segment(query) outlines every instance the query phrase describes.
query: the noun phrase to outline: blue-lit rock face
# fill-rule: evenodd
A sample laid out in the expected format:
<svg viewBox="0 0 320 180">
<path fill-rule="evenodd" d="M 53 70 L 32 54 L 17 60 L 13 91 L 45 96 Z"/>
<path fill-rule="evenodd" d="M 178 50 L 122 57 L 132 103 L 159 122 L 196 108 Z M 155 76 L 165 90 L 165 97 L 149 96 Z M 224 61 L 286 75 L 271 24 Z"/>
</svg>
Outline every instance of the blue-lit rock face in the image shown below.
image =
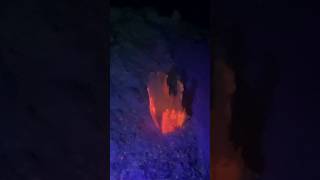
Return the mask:
<svg viewBox="0 0 320 180">
<path fill-rule="evenodd" d="M 141 180 L 174 179 L 209 179 L 209 121 L 209 52 L 204 34 L 200 30 L 181 22 L 176 18 L 159 17 L 150 10 L 135 12 L 128 9 L 113 9 L 111 15 L 112 35 L 110 79 L 110 179 Z M 147 88 L 148 77 L 151 72 L 168 72 L 174 63 L 185 72 L 185 86 L 187 94 L 184 98 L 189 100 L 189 109 L 191 106 L 192 116 L 185 122 L 184 127 L 164 136 L 153 123 L 149 110 L 149 102 Z"/>
</svg>

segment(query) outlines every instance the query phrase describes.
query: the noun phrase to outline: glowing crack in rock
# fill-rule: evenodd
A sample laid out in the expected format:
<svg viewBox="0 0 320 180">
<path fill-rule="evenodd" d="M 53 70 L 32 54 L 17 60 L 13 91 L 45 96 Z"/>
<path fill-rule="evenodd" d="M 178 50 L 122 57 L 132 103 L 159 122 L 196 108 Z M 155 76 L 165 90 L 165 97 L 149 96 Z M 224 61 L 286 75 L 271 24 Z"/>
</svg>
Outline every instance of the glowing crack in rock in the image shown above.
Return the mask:
<svg viewBox="0 0 320 180">
<path fill-rule="evenodd" d="M 169 88 L 167 84 L 167 77 L 169 76 L 164 73 L 159 72 L 155 72 L 150 74 L 148 85 L 147 89 L 149 97 L 149 108 L 152 119 L 156 127 L 160 129 L 163 134 L 167 134 L 173 132 L 177 129 L 183 127 L 184 124 L 187 117 L 186 112 L 182 105 L 182 100 L 184 88 L 182 82 L 180 81 L 177 82 L 177 96 L 169 96 Z"/>
</svg>

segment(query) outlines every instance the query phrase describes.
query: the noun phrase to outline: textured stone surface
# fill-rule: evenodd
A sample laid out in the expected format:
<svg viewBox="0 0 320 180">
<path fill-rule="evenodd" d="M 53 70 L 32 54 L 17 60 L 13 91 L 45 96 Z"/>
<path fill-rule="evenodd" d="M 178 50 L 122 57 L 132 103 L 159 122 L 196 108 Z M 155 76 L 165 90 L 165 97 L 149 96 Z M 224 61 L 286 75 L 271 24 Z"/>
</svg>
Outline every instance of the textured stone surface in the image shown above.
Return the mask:
<svg viewBox="0 0 320 180">
<path fill-rule="evenodd" d="M 189 56 L 193 56 L 192 52 L 180 45 L 187 44 L 179 39 L 183 39 L 190 45 L 197 46 L 196 40 L 200 37 L 198 31 L 192 28 L 180 29 L 186 26 L 182 23 L 169 18 L 159 17 L 151 11 L 143 11 L 150 13 L 136 12 L 126 9 L 115 9 L 112 13 L 112 31 L 113 43 L 111 49 L 111 72 L 110 81 L 111 105 L 110 109 L 111 113 L 110 121 L 111 125 L 110 138 L 111 146 L 110 179 L 119 179 L 160 180 L 165 179 L 207 179 L 209 170 L 205 158 L 200 156 L 201 152 L 200 140 L 201 136 L 197 135 L 202 131 L 194 124 L 200 124 L 201 121 L 195 116 L 185 123 L 184 127 L 169 135 L 164 135 L 157 129 L 152 121 L 149 111 L 149 103 L 147 89 L 148 78 L 150 73 L 160 71 L 167 73 L 173 62 L 180 63 L 183 67 L 195 68 L 189 64 L 183 62 L 180 56 L 182 51 L 184 60 L 192 64 L 195 60 L 185 59 Z M 204 44 L 202 40 L 200 44 Z M 180 58 L 180 62 L 176 59 Z M 190 77 L 198 77 L 193 75 Z M 208 58 L 203 60 L 208 61 Z"/>
</svg>

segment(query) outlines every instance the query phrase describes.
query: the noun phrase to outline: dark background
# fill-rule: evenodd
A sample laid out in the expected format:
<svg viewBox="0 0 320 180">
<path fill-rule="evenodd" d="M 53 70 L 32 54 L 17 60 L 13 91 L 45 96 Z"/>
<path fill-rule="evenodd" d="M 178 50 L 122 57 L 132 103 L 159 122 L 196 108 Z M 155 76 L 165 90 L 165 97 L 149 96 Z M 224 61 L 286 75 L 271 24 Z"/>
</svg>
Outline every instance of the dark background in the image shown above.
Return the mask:
<svg viewBox="0 0 320 180">
<path fill-rule="evenodd" d="M 237 92 L 236 92 L 233 106 L 234 112 L 232 128 L 232 139 L 235 145 L 242 147 L 244 151 L 243 155 L 248 166 L 252 169 L 261 174 L 260 179 L 320 179 L 317 169 L 320 160 L 319 151 L 320 147 L 318 142 L 319 113 L 315 110 L 319 108 L 319 57 L 319 25 L 318 21 L 319 17 L 318 5 L 310 1 L 250 1 L 241 1 L 225 0 L 223 1 L 213 1 L 212 6 L 212 19 L 211 28 L 212 38 L 217 39 L 219 50 L 215 55 L 224 57 L 230 66 L 234 68 L 236 75 Z"/>
<path fill-rule="evenodd" d="M 37 179 L 99 179 L 103 180 L 107 178 L 106 170 L 108 150 L 106 146 L 107 142 L 107 104 L 106 71 L 107 49 L 106 44 L 107 40 L 106 27 L 108 9 L 106 1 L 43 1 L 33 0 L 29 1 L 11 0 L 0 1 L 0 108 L 0 180 Z"/>
<path fill-rule="evenodd" d="M 137 8 L 152 7 L 161 15 L 167 16 L 171 16 L 174 10 L 178 10 L 181 15 L 182 19 L 183 20 L 202 27 L 209 28 L 210 18 L 210 0 L 200 0 L 196 2 L 194 1 L 166 0 L 158 0 L 154 1 L 142 0 L 111 0 L 110 4 L 112 8 L 113 7 L 128 7 Z"/>
</svg>

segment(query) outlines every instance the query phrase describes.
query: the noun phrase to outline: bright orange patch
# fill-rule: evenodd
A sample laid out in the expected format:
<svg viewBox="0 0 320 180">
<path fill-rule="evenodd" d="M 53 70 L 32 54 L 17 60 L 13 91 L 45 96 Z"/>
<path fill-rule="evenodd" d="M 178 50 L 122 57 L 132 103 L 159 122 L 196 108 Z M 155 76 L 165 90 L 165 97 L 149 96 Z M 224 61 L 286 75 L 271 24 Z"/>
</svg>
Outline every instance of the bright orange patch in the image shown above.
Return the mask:
<svg viewBox="0 0 320 180">
<path fill-rule="evenodd" d="M 182 101 L 183 91 L 184 91 L 182 82 L 178 81 L 177 96 L 169 96 L 169 88 L 167 84 L 167 74 L 158 72 L 155 73 L 151 73 L 147 88 L 149 97 L 149 107 L 151 116 L 153 121 L 157 128 L 159 128 L 162 133 L 166 134 L 170 133 L 183 126 L 187 116 L 185 110 L 182 106 Z"/>
</svg>

